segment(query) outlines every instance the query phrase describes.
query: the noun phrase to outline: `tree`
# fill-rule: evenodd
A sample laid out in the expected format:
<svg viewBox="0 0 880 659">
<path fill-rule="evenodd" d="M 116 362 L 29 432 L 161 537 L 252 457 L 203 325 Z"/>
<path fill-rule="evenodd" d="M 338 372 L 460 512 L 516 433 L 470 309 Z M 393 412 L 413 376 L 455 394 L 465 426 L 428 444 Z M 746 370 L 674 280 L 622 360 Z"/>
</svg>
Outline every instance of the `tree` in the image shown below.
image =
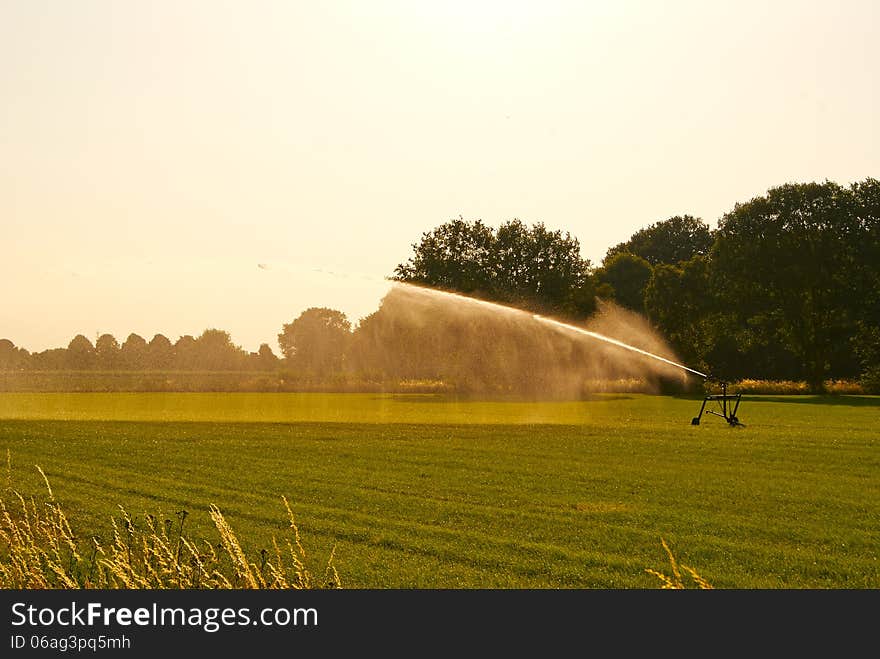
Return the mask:
<svg viewBox="0 0 880 659">
<path fill-rule="evenodd" d="M 67 363 L 69 368 L 77 370 L 81 370 L 94 368 L 95 364 L 95 347 L 88 338 L 81 334 L 77 334 L 70 342 L 67 349 Z"/>
<path fill-rule="evenodd" d="M 441 344 L 443 336 L 448 314 L 436 313 L 434 309 L 417 308 L 410 303 L 405 291 L 393 286 L 380 303 L 379 309 L 360 320 L 354 330 L 346 352 L 346 368 L 377 379 L 442 379 L 442 370 L 449 360 L 449 353 L 443 359 L 443 351 L 448 347 Z M 430 322 L 430 328 L 425 325 Z"/>
<path fill-rule="evenodd" d="M 637 312 L 642 313 L 645 309 L 645 291 L 652 274 L 652 265 L 643 258 L 627 252 L 620 252 L 606 259 L 602 268 L 597 271 L 596 276 L 598 281 L 610 285 L 613 290 L 614 300 L 620 305 Z"/>
<path fill-rule="evenodd" d="M 174 349 L 169 339 L 162 334 L 156 334 L 150 341 L 147 346 L 146 357 L 147 368 L 160 370 L 169 368 L 172 363 L 174 355 Z"/>
<path fill-rule="evenodd" d="M 832 182 L 821 183 L 789 184 L 770 189 L 765 195 L 737 205 L 721 219 L 711 256 L 718 289 L 724 291 L 730 309 L 741 323 L 748 324 L 756 335 L 776 340 L 798 358 L 802 376 L 815 391 L 821 390 L 824 379 L 831 369 L 836 346 L 849 343 L 855 331 L 855 309 L 861 302 L 852 295 L 859 262 L 860 241 L 868 238 L 855 213 L 852 193 Z"/>
<path fill-rule="evenodd" d="M 715 295 L 710 282 L 710 262 L 707 257 L 698 256 L 677 265 L 657 264 L 645 291 L 645 307 L 648 318 L 663 334 L 683 362 L 707 374 L 727 380 L 748 376 L 755 377 L 754 367 L 743 351 L 751 345 L 749 329 L 738 325 Z"/>
<path fill-rule="evenodd" d="M 105 370 L 112 370 L 118 368 L 120 359 L 120 346 L 113 334 L 105 333 L 98 337 L 95 344 L 95 349 L 98 368 Z"/>
<path fill-rule="evenodd" d="M 579 242 L 569 234 L 547 229 L 543 223 L 538 222 L 529 229 L 517 219 L 499 226 L 492 252 L 494 291 L 494 298 L 541 311 L 576 316 L 589 315 L 595 308 L 589 261 L 581 257 Z"/>
<path fill-rule="evenodd" d="M 629 240 L 608 249 L 603 264 L 619 253 L 631 253 L 644 259 L 653 266 L 662 263 L 674 265 L 682 261 L 690 260 L 695 256 L 707 254 L 713 243 L 713 236 L 708 226 L 702 220 L 689 215 L 671 217 L 666 220 L 654 223 L 632 235 Z"/>
<path fill-rule="evenodd" d="M 262 343 L 259 347 L 258 351 L 256 354 L 256 366 L 257 370 L 266 371 L 273 371 L 277 369 L 279 364 L 279 360 L 267 343 Z"/>
<path fill-rule="evenodd" d="M 146 367 L 147 343 L 139 334 L 131 333 L 126 339 L 121 346 L 120 355 L 122 367 L 128 370 L 142 370 Z"/>
<path fill-rule="evenodd" d="M 861 383 L 868 393 L 880 393 L 880 326 L 873 325 L 863 322 L 859 322 L 856 334 L 853 339 L 853 350 L 860 363 L 861 369 L 860 377 Z"/>
<path fill-rule="evenodd" d="M 194 348 L 198 368 L 208 370 L 236 370 L 243 364 L 246 354 L 241 348 L 233 343 L 228 332 L 213 328 L 205 330 L 195 341 Z"/>
<path fill-rule="evenodd" d="M 4 371 L 19 370 L 27 367 L 30 360 L 30 353 L 26 350 L 15 346 L 13 342 L 7 339 L 0 339 L 0 371 Z"/>
<path fill-rule="evenodd" d="M 173 367 L 180 370 L 193 370 L 196 366 L 197 361 L 196 348 L 196 339 L 191 335 L 182 335 L 174 345 Z"/>
<path fill-rule="evenodd" d="M 283 325 L 283 330 L 278 336 L 278 343 L 285 358 L 295 367 L 316 374 L 325 375 L 339 371 L 342 367 L 343 356 L 351 336 L 351 324 L 341 311 L 325 308 L 309 308 L 293 321 Z"/>
<path fill-rule="evenodd" d="M 880 393 L 880 180 L 869 178 L 851 186 L 859 229 L 862 239 L 857 242 L 858 262 L 854 279 L 855 295 L 862 303 L 854 306 L 857 329 L 852 341 L 852 348 L 859 362 L 861 382 L 869 391 Z"/>
<path fill-rule="evenodd" d="M 541 222 L 529 227 L 517 219 L 502 224 L 496 233 L 479 220 L 468 222 L 460 218 L 446 223 L 423 235 L 421 242 L 412 245 L 414 252 L 407 262 L 396 266 L 394 278 L 399 281 L 429 286 L 532 309 L 536 311 L 583 317 L 595 309 L 595 293 L 588 260 L 581 256 L 579 242 L 569 234 L 547 229 Z"/>
<path fill-rule="evenodd" d="M 64 348 L 56 348 L 54 349 L 48 349 L 31 355 L 31 362 L 33 370 L 43 370 L 47 371 L 56 370 L 63 370 L 69 368 L 68 357 L 68 351 Z"/>
<path fill-rule="evenodd" d="M 467 294 L 490 292 L 493 287 L 492 279 L 493 275 L 492 251 L 494 239 L 493 231 L 480 220 L 469 222 L 460 217 L 423 234 L 420 243 L 412 245 L 415 254 L 405 263 L 398 265 L 395 270 L 395 278 L 403 281 L 430 285 Z"/>
</svg>

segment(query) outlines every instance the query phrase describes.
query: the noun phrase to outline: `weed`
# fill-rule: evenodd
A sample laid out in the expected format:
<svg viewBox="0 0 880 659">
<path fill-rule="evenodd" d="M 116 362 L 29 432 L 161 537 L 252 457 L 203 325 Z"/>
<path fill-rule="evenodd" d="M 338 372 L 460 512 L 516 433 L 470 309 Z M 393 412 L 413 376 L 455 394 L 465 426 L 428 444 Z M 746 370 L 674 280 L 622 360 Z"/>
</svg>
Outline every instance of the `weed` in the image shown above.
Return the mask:
<svg viewBox="0 0 880 659">
<path fill-rule="evenodd" d="M 206 589 L 219 588 L 286 589 L 339 588 L 340 580 L 334 564 L 335 547 L 328 559 L 322 575 L 316 577 L 306 564 L 306 554 L 288 500 L 282 496 L 293 540 L 285 539 L 283 552 L 273 537 L 273 553 L 261 549 L 259 562 L 252 561 L 246 554 L 233 530 L 217 506 L 211 504 L 209 512 L 220 539 L 218 544 L 190 539 L 183 533 L 187 511 L 177 512 L 179 523 L 159 523 L 154 515 L 146 514 L 142 522 L 135 519 L 120 505 L 118 518 L 113 518 L 111 538 L 106 542 L 96 535 L 84 543 L 76 536 L 42 469 L 37 466 L 48 494 L 48 500 L 27 499 L 8 484 L 5 496 L 0 497 L 0 589 L 64 589 L 71 588 L 126 589 Z M 7 454 L 7 480 L 11 481 L 10 459 Z"/>
<path fill-rule="evenodd" d="M 644 571 L 657 577 L 662 583 L 661 589 L 684 589 L 688 588 L 682 576 L 682 569 L 689 575 L 691 581 L 700 589 L 713 589 L 713 586 L 700 575 L 693 568 L 679 563 L 676 559 L 665 540 L 661 537 L 661 543 L 668 556 L 671 565 L 672 573 L 671 577 L 658 571 L 648 568 Z"/>
</svg>

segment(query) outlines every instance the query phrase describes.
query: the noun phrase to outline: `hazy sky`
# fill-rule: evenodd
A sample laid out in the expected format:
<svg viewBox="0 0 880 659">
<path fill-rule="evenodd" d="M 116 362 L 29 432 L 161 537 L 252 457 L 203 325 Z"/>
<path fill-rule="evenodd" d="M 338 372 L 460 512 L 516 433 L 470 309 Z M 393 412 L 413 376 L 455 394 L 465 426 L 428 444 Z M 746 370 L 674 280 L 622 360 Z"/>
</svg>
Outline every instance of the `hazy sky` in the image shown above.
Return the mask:
<svg viewBox="0 0 880 659">
<path fill-rule="evenodd" d="M 714 225 L 733 206 L 784 182 L 832 179 L 842 184 L 880 175 L 879 6 L 877 1 L 593 2 L 448 0 L 287 2 L 0 0 L 0 336 L 32 351 L 66 345 L 75 334 L 166 334 L 172 341 L 212 326 L 230 331 L 235 342 L 250 350 L 274 340 L 281 327 L 311 305 L 339 308 L 354 322 L 375 309 L 387 285 L 383 282 L 426 230 L 459 215 L 495 226 L 515 217 L 572 232 L 593 263 L 639 228 L 676 214 L 691 213 Z"/>
</svg>

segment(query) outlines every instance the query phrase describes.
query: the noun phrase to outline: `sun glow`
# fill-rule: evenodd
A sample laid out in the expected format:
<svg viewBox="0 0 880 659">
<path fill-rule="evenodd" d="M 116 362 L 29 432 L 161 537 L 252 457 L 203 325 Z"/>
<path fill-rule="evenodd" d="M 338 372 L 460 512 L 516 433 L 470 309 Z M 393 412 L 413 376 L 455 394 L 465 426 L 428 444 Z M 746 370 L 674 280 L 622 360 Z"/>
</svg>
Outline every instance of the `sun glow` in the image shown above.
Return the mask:
<svg viewBox="0 0 880 659">
<path fill-rule="evenodd" d="M 537 2 L 530 0 L 447 0 L 443 2 L 424 1 L 418 4 L 418 12 L 437 32 L 451 32 L 474 37 L 488 37 L 495 34 L 508 35 L 524 32 L 539 23 L 551 13 L 548 8 L 555 3 Z"/>
</svg>

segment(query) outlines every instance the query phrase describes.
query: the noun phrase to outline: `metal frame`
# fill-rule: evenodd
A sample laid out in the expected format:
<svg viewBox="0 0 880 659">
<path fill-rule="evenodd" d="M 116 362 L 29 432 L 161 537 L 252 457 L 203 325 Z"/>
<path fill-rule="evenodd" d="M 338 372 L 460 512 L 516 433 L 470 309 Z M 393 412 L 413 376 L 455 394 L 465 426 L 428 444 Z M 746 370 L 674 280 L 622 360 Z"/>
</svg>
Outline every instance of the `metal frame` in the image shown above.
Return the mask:
<svg viewBox="0 0 880 659">
<path fill-rule="evenodd" d="M 700 425 L 700 421 L 703 414 L 712 414 L 724 418 L 732 427 L 739 426 L 745 426 L 739 420 L 737 416 L 737 412 L 741 399 L 741 394 L 727 394 L 727 383 L 722 382 L 721 385 L 722 394 L 705 395 L 699 414 L 691 420 L 692 425 Z M 706 409 L 707 402 L 718 401 L 720 411 Z"/>
</svg>

